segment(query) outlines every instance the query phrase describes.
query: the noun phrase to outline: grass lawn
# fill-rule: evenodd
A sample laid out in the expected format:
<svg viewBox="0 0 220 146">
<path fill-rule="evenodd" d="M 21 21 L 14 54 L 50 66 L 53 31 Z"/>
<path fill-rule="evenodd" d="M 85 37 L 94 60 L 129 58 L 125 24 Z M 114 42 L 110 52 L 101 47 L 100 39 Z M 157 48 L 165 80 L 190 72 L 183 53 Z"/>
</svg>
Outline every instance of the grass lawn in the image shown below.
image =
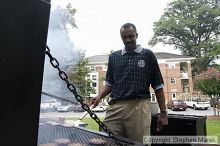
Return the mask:
<svg viewBox="0 0 220 146">
<path fill-rule="evenodd" d="M 86 128 L 96 131 L 99 131 L 99 127 L 97 123 L 96 124 L 96 120 L 95 122 L 92 118 L 85 118 L 81 121 L 89 124 L 88 125 Z M 104 119 L 104 117 L 100 118 L 99 118 L 102 122 Z"/>
<path fill-rule="evenodd" d="M 86 128 L 96 131 L 99 131 L 99 127 L 97 123 L 96 124 L 96 120 L 95 122 L 92 118 L 88 117 L 86 117 L 81 121 L 88 124 L 88 126 Z M 77 120 L 77 118 L 73 118 L 69 117 L 71 118 L 67 118 L 67 120 Z M 99 118 L 102 122 L 104 119 L 104 117 Z"/>
<path fill-rule="evenodd" d="M 220 145 L 220 119 L 218 120 L 214 120 L 208 119 L 206 123 L 207 125 L 207 136 L 218 136 L 218 142 Z"/>
<path fill-rule="evenodd" d="M 218 142 L 220 145 L 220 119 L 207 119 L 206 123 L 207 125 L 207 136 L 218 136 Z M 91 118 L 90 117 L 86 117 L 81 121 L 86 123 L 89 125 L 86 128 L 96 131 L 99 131 L 99 127 L 97 123 Z M 77 120 L 77 118 L 67 118 L 70 120 Z M 103 121 L 104 117 L 101 117 L 100 120 Z"/>
</svg>

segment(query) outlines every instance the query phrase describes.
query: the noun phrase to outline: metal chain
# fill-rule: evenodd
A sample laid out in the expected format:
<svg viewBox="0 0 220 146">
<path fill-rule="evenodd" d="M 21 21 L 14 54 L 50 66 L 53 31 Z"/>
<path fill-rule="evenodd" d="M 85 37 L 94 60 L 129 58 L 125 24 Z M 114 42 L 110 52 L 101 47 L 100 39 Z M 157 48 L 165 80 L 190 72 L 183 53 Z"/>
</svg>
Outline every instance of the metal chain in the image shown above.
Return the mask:
<svg viewBox="0 0 220 146">
<path fill-rule="evenodd" d="M 68 79 L 68 77 L 66 73 L 62 70 L 59 67 L 59 63 L 56 58 L 55 58 L 51 55 L 49 47 L 47 45 L 45 54 L 49 57 L 51 65 L 59 71 L 59 75 L 62 80 L 66 82 L 67 86 L 67 87 L 74 95 L 76 99 L 81 105 L 84 110 L 88 112 L 91 118 L 96 121 L 97 124 L 106 132 L 107 132 L 111 139 L 112 138 L 114 140 L 117 145 L 124 146 L 128 146 L 132 144 L 132 143 L 127 142 L 119 139 L 115 136 L 113 132 L 110 131 L 104 123 L 100 120 L 96 114 L 91 111 L 88 105 L 83 102 L 83 98 L 77 93 L 76 88 Z M 121 143 L 124 142 L 128 144 Z"/>
</svg>

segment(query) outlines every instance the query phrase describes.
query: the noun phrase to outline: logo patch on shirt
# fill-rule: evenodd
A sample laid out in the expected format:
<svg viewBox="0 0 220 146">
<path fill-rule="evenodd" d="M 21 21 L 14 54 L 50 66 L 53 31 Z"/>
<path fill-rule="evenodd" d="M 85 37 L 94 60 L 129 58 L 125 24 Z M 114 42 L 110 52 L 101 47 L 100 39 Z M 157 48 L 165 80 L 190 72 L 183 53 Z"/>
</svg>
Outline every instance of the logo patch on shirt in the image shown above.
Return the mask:
<svg viewBox="0 0 220 146">
<path fill-rule="evenodd" d="M 138 63 L 138 67 L 140 67 L 144 68 L 145 66 L 145 61 L 143 60 L 139 60 Z"/>
</svg>

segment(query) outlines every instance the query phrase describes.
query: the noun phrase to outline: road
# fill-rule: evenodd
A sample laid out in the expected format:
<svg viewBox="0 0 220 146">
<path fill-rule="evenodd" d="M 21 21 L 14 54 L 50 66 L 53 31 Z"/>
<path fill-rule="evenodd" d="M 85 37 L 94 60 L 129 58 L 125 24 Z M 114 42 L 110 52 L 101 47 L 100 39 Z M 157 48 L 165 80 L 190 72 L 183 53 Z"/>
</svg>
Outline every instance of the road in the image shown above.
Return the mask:
<svg viewBox="0 0 220 146">
<path fill-rule="evenodd" d="M 43 112 L 45 113 L 40 113 L 40 118 L 48 118 L 63 117 L 80 117 L 85 113 L 83 112 Z M 103 117 L 105 116 L 105 112 L 96 112 L 97 116 L 99 117 Z M 86 117 L 90 117 L 89 113 L 88 115 L 87 113 Z"/>
<path fill-rule="evenodd" d="M 190 115 L 207 116 L 213 115 L 213 110 L 214 109 L 210 108 L 207 110 L 196 110 L 189 108 L 188 107 L 186 111 L 173 111 L 169 109 L 167 110 L 168 112 L 168 114 L 173 114 Z M 80 117 L 82 116 L 84 112 L 45 112 L 40 114 L 40 118 L 48 118 L 65 117 Z M 96 112 L 97 116 L 99 117 L 103 117 L 105 116 L 105 112 Z M 86 117 L 90 117 L 88 114 Z"/>
<path fill-rule="evenodd" d="M 206 110 L 195 110 L 191 108 L 187 108 L 186 111 L 173 111 L 169 109 L 167 110 L 168 112 L 168 114 L 176 114 L 191 115 L 205 116 L 209 116 L 214 114 L 212 107 L 210 107 Z"/>
</svg>

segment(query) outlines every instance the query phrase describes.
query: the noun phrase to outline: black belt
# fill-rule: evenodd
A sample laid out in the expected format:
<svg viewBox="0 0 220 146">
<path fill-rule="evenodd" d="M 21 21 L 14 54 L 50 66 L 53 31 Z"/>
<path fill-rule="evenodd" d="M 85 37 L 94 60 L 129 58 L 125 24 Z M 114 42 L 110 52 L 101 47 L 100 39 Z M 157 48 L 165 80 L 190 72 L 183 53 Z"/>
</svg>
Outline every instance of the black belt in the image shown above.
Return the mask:
<svg viewBox="0 0 220 146">
<path fill-rule="evenodd" d="M 140 97 L 136 98 L 126 100 L 124 98 L 123 100 L 115 98 L 112 98 L 108 103 L 110 106 L 120 101 L 126 101 L 140 99 L 145 99 L 150 101 L 150 98 L 143 97 Z"/>
</svg>

